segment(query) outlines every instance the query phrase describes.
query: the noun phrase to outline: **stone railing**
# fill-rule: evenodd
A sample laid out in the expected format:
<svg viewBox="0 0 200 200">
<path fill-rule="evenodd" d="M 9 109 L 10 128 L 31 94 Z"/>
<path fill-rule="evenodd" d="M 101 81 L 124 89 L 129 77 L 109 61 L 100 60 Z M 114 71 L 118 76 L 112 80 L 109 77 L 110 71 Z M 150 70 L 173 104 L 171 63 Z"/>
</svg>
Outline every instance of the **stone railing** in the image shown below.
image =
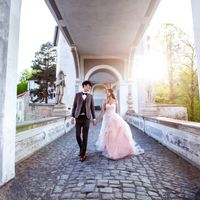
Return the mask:
<svg viewBox="0 0 200 200">
<path fill-rule="evenodd" d="M 73 126 L 70 122 L 70 116 L 66 116 L 68 117 L 54 117 L 31 121 L 23 123 L 17 125 L 16 144 L 16 162 L 18 162 L 28 157 L 35 152 L 61 136 L 72 129 L 74 127 Z"/>
<path fill-rule="evenodd" d="M 185 159 L 192 164 L 199 168 L 200 168 L 200 123 L 186 121 L 160 117 L 145 117 L 140 115 L 134 114 L 126 114 L 126 121 L 144 132 L 161 143 L 168 148 L 177 154 Z"/>
</svg>

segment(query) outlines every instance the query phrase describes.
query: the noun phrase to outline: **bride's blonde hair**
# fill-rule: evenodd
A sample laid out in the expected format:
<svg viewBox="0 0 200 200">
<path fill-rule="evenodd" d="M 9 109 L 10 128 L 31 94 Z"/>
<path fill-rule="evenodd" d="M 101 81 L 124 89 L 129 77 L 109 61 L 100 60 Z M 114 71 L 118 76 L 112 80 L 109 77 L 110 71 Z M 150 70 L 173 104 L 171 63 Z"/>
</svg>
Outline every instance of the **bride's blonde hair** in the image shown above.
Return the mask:
<svg viewBox="0 0 200 200">
<path fill-rule="evenodd" d="M 113 99 L 117 99 L 116 98 L 112 89 L 107 89 L 107 90 L 111 95 Z"/>
</svg>

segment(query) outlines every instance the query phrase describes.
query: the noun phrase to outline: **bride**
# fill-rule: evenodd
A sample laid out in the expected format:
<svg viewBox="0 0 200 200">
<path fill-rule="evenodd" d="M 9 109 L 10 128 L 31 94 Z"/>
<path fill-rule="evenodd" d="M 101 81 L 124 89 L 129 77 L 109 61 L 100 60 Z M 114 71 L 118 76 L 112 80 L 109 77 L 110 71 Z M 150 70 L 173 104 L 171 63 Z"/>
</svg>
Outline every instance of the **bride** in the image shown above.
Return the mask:
<svg viewBox="0 0 200 200">
<path fill-rule="evenodd" d="M 129 155 L 137 155 L 145 152 L 144 151 L 144 150 L 140 148 L 140 146 L 136 144 L 132 137 L 132 134 L 129 126 L 117 112 L 118 112 L 118 107 L 116 99 L 112 89 L 107 89 L 107 100 L 103 103 L 102 108 L 98 117 L 97 121 L 99 122 L 103 116 L 103 118 L 102 125 L 98 139 L 96 143 L 96 148 L 97 150 L 102 152 L 104 156 L 114 160 L 120 159 L 125 157 Z"/>
</svg>

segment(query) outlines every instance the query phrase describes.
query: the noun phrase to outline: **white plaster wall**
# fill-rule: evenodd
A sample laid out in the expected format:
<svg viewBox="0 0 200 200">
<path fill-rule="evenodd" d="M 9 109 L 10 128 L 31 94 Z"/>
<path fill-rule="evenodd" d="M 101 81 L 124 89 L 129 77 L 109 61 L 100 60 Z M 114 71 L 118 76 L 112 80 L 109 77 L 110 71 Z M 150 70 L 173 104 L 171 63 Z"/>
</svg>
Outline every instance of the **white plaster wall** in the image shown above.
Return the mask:
<svg viewBox="0 0 200 200">
<path fill-rule="evenodd" d="M 194 33 L 195 42 L 196 54 L 197 63 L 198 71 L 199 88 L 199 92 L 200 90 L 200 36 L 199 38 L 200 34 L 200 19 L 199 21 L 200 17 L 200 1 L 198 0 L 191 0 L 192 8 L 193 21 Z"/>
<path fill-rule="evenodd" d="M 129 124 L 130 124 L 136 127 L 142 131 L 144 132 L 145 128 L 144 119 L 142 116 L 136 116 L 138 117 L 127 115 L 126 114 L 125 119 Z"/>
<path fill-rule="evenodd" d="M 17 74 L 18 53 L 19 37 L 19 31 L 21 0 L 16 1 L 11 1 L 10 7 L 9 31 L 8 46 L 8 51 L 4 52 L 7 59 L 7 65 L 2 66 L 6 68 L 6 74 L 3 74 L 5 78 L 5 83 L 4 87 L 5 91 L 5 98 L 3 110 L 3 114 L 1 132 L 2 130 L 1 145 L 1 149 L 2 161 L 0 164 L 1 166 L 0 185 L 7 182 L 15 176 L 15 145 L 16 123 L 16 96 Z M 5 14 L 9 15 L 9 13 Z"/>
<path fill-rule="evenodd" d="M 140 112 L 139 111 L 139 98 L 138 93 L 139 95 L 138 86 L 138 80 L 137 73 L 136 69 L 133 69 L 133 74 L 132 78 L 133 76 L 132 88 L 131 86 L 133 98 L 133 108 L 136 113 Z"/>
<path fill-rule="evenodd" d="M 148 54 L 147 41 L 147 37 L 145 34 L 135 50 L 135 52 L 133 60 L 133 75 L 132 73 L 133 80 L 132 93 L 133 95 L 134 109 L 136 113 L 141 113 L 144 108 L 146 104 L 147 99 L 146 88 L 146 84 L 147 84 L 145 80 L 141 75 L 140 69 L 145 64 L 145 60 Z"/>
<path fill-rule="evenodd" d="M 60 33 L 59 37 L 58 50 L 58 54 L 57 71 L 57 75 L 60 70 L 63 70 L 65 75 L 66 75 L 65 80 L 66 85 L 64 90 L 64 94 L 62 102 L 68 107 L 72 107 L 74 95 L 75 95 L 76 76 L 75 65 L 73 57 L 71 50 L 71 48 L 66 41 L 61 32 Z"/>
<path fill-rule="evenodd" d="M 120 99 L 118 100 L 120 105 L 119 106 L 120 114 L 123 118 L 124 117 L 128 107 L 128 102 L 127 104 L 128 98 L 128 83 L 124 82 L 126 81 L 121 81 L 119 87 L 119 97 Z"/>
</svg>

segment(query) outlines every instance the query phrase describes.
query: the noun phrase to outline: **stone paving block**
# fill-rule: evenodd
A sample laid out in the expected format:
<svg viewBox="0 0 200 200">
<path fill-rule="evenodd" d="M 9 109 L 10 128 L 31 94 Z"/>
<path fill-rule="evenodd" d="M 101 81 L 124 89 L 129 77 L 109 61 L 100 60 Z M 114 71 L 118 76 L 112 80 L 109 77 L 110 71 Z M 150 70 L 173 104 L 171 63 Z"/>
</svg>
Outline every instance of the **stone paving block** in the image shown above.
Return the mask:
<svg viewBox="0 0 200 200">
<path fill-rule="evenodd" d="M 115 200 L 114 194 L 102 194 L 102 199 L 105 200 Z"/>
<path fill-rule="evenodd" d="M 151 196 L 156 197 L 154 196 L 158 197 L 160 195 L 158 193 L 150 191 L 148 191 L 148 194 Z"/>
<path fill-rule="evenodd" d="M 83 199 L 87 198 L 86 197 L 86 194 L 82 193 L 77 193 L 76 196 L 76 198 Z"/>
<path fill-rule="evenodd" d="M 89 193 L 93 192 L 95 188 L 95 184 L 87 184 L 86 186 L 85 184 L 81 190 L 82 193 Z"/>
<path fill-rule="evenodd" d="M 61 193 L 63 190 L 63 186 L 61 186 L 57 185 L 54 189 L 53 192 L 56 193 Z"/>
<path fill-rule="evenodd" d="M 134 193 L 136 192 L 135 188 L 123 188 L 124 193 L 125 192 Z"/>
<path fill-rule="evenodd" d="M 64 198 L 71 198 L 73 194 L 72 192 L 66 192 L 62 194 L 61 196 L 62 200 Z"/>
<path fill-rule="evenodd" d="M 100 188 L 100 192 L 103 193 L 112 193 L 113 190 L 111 189 L 113 188 L 107 187 L 103 188 Z"/>
<path fill-rule="evenodd" d="M 100 194 L 96 192 L 94 193 L 89 193 L 87 196 L 88 199 L 96 199 L 100 198 Z"/>
<path fill-rule="evenodd" d="M 137 200 L 151 200 L 153 199 L 149 196 L 143 195 L 137 195 Z"/>
<path fill-rule="evenodd" d="M 134 193 L 130 193 L 124 192 L 123 194 L 123 198 L 126 199 L 130 200 L 128 199 L 134 199 L 135 198 L 135 194 Z"/>
</svg>

